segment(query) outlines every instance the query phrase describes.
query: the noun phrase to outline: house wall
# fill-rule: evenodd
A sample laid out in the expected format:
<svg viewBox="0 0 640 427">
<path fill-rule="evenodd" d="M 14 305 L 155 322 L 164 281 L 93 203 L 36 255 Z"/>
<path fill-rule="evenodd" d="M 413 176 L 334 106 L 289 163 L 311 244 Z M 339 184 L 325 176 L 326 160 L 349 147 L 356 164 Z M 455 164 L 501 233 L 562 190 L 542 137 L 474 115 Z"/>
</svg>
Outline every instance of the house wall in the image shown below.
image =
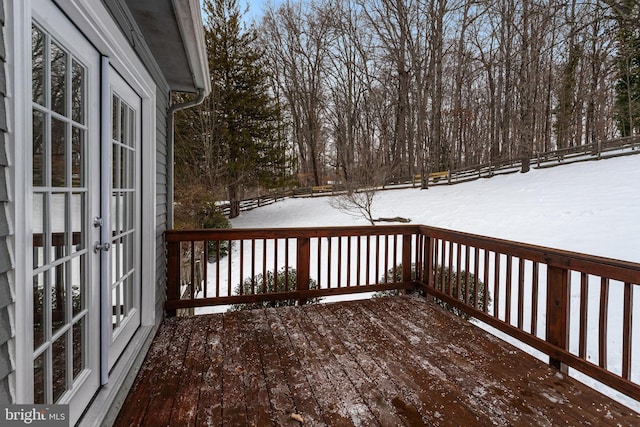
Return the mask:
<svg viewBox="0 0 640 427">
<path fill-rule="evenodd" d="M 169 92 L 168 88 L 158 87 L 156 95 L 157 104 L 156 117 L 156 288 L 156 299 L 155 303 L 156 313 L 156 319 L 162 319 L 164 311 L 164 303 L 166 299 L 166 252 L 164 240 L 164 232 L 167 228 L 167 195 L 168 191 L 167 184 L 167 113 L 170 101 Z"/>
<path fill-rule="evenodd" d="M 10 341 L 13 336 L 13 323 L 9 313 L 13 304 L 13 295 L 11 287 L 11 272 L 13 268 L 8 242 L 12 233 L 9 224 L 7 216 L 8 190 L 6 169 L 9 165 L 6 147 L 6 135 L 8 131 L 5 98 L 7 93 L 6 70 L 5 66 L 6 56 L 4 30 L 5 19 L 4 8 L 4 1 L 0 0 L 0 404 L 13 403 L 13 398 L 9 384 L 9 378 L 14 369 L 10 352 Z"/>
</svg>

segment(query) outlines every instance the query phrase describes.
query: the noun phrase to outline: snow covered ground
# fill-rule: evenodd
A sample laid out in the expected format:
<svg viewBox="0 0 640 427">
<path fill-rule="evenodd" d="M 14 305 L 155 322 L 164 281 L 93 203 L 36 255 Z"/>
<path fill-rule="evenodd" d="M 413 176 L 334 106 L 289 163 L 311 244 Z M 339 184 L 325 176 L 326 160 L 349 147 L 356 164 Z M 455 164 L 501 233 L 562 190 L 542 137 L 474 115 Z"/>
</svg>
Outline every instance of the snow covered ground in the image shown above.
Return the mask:
<svg viewBox="0 0 640 427">
<path fill-rule="evenodd" d="M 427 190 L 413 189 L 378 191 L 373 207 L 374 217 L 406 217 L 414 223 L 439 227 L 629 261 L 640 262 L 640 155 L 624 157 L 569 165 L 546 169 L 533 169 L 527 174 L 518 173 L 487 178 L 457 185 L 432 187 Z M 358 225 L 368 225 L 366 219 L 351 216 L 332 207 L 329 197 L 289 199 L 245 213 L 232 221 L 233 228 L 260 227 L 292 227 Z"/>
<path fill-rule="evenodd" d="M 640 262 L 640 155 L 610 159 L 562 166 L 488 178 L 457 185 L 432 187 L 427 190 L 407 189 L 381 191 L 377 193 L 373 208 L 373 217 L 407 217 L 414 223 L 427 225 L 634 262 Z M 233 228 L 296 227 L 367 225 L 365 218 L 350 215 L 331 206 L 331 197 L 289 199 L 245 213 L 232 221 Z M 640 326 L 634 321 L 632 378 L 640 377 Z M 578 375 L 582 379 L 625 404 L 640 412 L 640 403 Z M 635 290 L 635 300 L 640 300 L 640 292 Z M 545 356 L 529 351 L 544 360 Z M 640 304 L 634 305 L 636 311 Z"/>
</svg>

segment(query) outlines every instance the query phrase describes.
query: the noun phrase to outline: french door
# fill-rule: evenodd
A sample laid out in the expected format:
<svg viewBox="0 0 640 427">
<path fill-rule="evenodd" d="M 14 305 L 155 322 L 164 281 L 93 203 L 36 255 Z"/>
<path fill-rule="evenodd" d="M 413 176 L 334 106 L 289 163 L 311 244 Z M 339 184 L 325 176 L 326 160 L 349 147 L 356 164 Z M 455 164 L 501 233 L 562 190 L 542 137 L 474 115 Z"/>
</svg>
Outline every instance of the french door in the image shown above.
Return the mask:
<svg viewBox="0 0 640 427">
<path fill-rule="evenodd" d="M 31 177 L 32 295 L 33 329 L 26 348 L 31 348 L 31 371 L 27 395 L 31 395 L 33 403 L 54 404 L 69 404 L 72 423 L 79 418 L 140 325 L 141 181 L 141 98 L 106 61 L 50 0 L 33 0 L 33 18 L 31 31 L 32 107 Z"/>
<path fill-rule="evenodd" d="M 100 127 L 100 83 L 99 54 L 83 36 L 74 28 L 50 1 L 38 0 L 34 2 L 31 32 L 32 92 L 31 196 L 33 327 L 31 351 L 32 371 L 30 386 L 33 404 L 69 403 L 71 420 L 77 419 L 100 385 L 99 378 L 99 293 L 100 279 L 99 256 L 93 249 L 94 240 L 99 239 L 99 230 L 92 221 L 92 216 L 99 208 L 100 179 L 92 165 L 99 161 Z"/>
<path fill-rule="evenodd" d="M 102 191 L 110 196 L 103 204 L 104 215 L 108 222 L 104 229 L 108 234 L 103 236 L 102 242 L 108 242 L 108 266 L 110 277 L 104 276 L 108 283 L 108 294 L 104 303 L 107 308 L 108 316 L 104 320 L 105 334 L 109 339 L 108 348 L 108 366 L 110 370 L 139 326 L 141 321 L 140 306 L 140 203 L 140 179 L 141 103 L 141 99 L 116 71 L 111 68 L 108 73 L 110 82 L 110 110 L 111 134 L 109 140 L 109 155 L 105 152 L 104 157 L 111 157 L 108 162 L 102 161 L 107 169 L 103 171 L 103 176 L 110 176 L 108 187 Z M 104 209 L 108 203 L 108 210 Z"/>
</svg>

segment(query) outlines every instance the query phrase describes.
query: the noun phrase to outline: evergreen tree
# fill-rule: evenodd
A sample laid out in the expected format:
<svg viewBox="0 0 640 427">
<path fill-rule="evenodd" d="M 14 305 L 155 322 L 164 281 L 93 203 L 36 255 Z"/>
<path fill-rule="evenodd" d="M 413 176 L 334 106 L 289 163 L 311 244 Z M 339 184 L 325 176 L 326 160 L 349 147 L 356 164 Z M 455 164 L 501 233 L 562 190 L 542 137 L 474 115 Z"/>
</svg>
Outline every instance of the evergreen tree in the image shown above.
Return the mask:
<svg viewBox="0 0 640 427">
<path fill-rule="evenodd" d="M 219 197 L 226 197 L 230 201 L 232 218 L 239 214 L 239 204 L 246 191 L 258 188 L 275 188 L 286 184 L 290 173 L 287 152 L 283 135 L 281 111 L 269 87 L 261 50 L 256 44 L 256 33 L 253 27 L 247 29 L 242 27 L 242 16 L 236 0 L 205 0 L 203 6 L 206 17 L 205 32 L 212 89 L 211 93 L 200 106 L 181 112 L 177 118 L 176 161 L 177 181 L 196 181 L 209 188 L 224 188 L 226 194 L 219 193 Z"/>
<path fill-rule="evenodd" d="M 640 133 L 640 3 L 633 0 L 624 0 L 619 2 L 612 8 L 618 25 L 617 34 L 617 63 L 619 75 L 616 85 L 616 118 L 619 130 L 622 136 L 628 136 Z"/>
</svg>

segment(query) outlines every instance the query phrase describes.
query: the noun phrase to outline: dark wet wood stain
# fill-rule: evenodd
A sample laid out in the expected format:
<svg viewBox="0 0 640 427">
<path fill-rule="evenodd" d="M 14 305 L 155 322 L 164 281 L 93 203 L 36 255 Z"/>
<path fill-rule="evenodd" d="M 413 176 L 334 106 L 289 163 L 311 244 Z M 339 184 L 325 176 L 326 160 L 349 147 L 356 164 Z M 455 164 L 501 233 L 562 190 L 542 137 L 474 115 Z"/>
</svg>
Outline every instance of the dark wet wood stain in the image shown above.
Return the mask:
<svg viewBox="0 0 640 427">
<path fill-rule="evenodd" d="M 115 426 L 131 426 L 300 425 L 289 416 L 294 412 L 305 418 L 305 425 L 420 426 L 613 425 L 640 425 L 640 415 L 557 371 L 540 361 L 420 297 L 404 296 L 350 302 L 227 313 L 223 314 L 168 319 L 161 327 L 142 368 L 116 421 Z"/>
</svg>

